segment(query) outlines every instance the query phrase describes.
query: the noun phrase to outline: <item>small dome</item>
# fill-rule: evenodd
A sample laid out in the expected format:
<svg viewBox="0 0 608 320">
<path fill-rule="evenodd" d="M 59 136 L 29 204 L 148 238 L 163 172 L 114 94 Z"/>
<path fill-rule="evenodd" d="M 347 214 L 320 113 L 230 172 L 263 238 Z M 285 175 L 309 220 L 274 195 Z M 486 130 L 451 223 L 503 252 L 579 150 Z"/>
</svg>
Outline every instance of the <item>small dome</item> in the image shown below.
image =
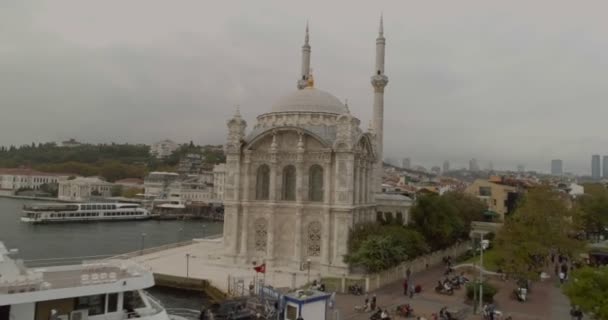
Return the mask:
<svg viewBox="0 0 608 320">
<path fill-rule="evenodd" d="M 347 108 L 338 98 L 327 92 L 311 87 L 306 87 L 308 88 L 301 89 L 279 99 L 272 107 L 272 112 L 313 112 L 324 113 L 343 114 L 347 113 Z"/>
</svg>

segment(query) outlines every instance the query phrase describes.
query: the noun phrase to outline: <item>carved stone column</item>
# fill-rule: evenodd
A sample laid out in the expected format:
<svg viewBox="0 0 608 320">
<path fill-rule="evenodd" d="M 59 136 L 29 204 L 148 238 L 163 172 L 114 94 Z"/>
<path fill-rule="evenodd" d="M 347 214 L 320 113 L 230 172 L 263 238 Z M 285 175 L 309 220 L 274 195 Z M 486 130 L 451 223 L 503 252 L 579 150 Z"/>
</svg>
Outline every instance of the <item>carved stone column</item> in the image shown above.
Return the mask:
<svg viewBox="0 0 608 320">
<path fill-rule="evenodd" d="M 355 159 L 353 163 L 353 180 L 354 184 L 353 189 L 353 204 L 355 205 L 359 203 L 359 198 L 360 186 L 359 181 L 360 177 L 359 170 L 359 164 L 358 159 L 355 155 Z"/>
<path fill-rule="evenodd" d="M 274 245 L 275 222 L 274 216 L 277 197 L 277 189 L 276 184 L 277 180 L 278 160 L 277 158 L 278 148 L 276 141 L 276 133 L 273 133 L 273 138 L 270 149 L 270 162 L 269 203 L 269 209 L 267 215 L 266 215 L 268 223 L 268 233 L 267 237 L 268 241 L 267 246 L 267 260 L 273 260 L 274 256 L 274 251 L 275 243 Z"/>
<path fill-rule="evenodd" d="M 241 235 L 240 252 L 241 255 L 246 256 L 248 255 L 248 241 L 249 221 L 248 217 L 249 213 L 250 186 L 251 176 L 250 178 L 251 162 L 251 151 L 245 151 L 244 155 L 243 168 L 243 173 L 244 177 L 243 181 L 242 204 L 243 204 L 242 215 Z"/>
<path fill-rule="evenodd" d="M 303 138 L 303 134 L 300 133 L 297 147 L 296 166 L 296 202 L 295 225 L 293 256 L 294 261 L 300 264 L 302 261 L 302 210 L 303 206 L 302 204 L 304 197 L 304 192 L 305 192 L 303 183 L 304 181 L 304 151 L 305 153 Z"/>
<path fill-rule="evenodd" d="M 324 167 L 324 198 L 323 221 L 322 240 L 321 259 L 321 263 L 325 265 L 330 264 L 330 250 L 331 218 L 331 177 L 332 173 L 331 162 L 331 153 L 329 153 L 325 156 Z"/>
</svg>

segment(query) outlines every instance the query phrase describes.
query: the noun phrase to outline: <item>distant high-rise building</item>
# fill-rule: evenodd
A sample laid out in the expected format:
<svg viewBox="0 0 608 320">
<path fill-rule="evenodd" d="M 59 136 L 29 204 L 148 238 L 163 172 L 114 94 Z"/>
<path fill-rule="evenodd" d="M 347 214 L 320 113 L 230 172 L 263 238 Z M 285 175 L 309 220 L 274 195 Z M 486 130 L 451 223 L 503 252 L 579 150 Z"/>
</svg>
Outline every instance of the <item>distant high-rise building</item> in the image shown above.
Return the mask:
<svg viewBox="0 0 608 320">
<path fill-rule="evenodd" d="M 443 173 L 445 173 L 449 171 L 450 169 L 450 165 L 449 160 L 448 162 L 447 160 L 443 162 Z"/>
<path fill-rule="evenodd" d="M 520 174 L 521 173 L 525 172 L 525 166 L 521 164 L 519 165 L 517 165 L 517 170 Z"/>
<path fill-rule="evenodd" d="M 410 169 L 411 164 L 410 162 L 410 158 L 403 158 L 402 161 L 402 168 L 405 169 Z"/>
<path fill-rule="evenodd" d="M 604 178 L 608 178 L 608 156 L 603 156 L 602 171 L 602 177 Z"/>
<path fill-rule="evenodd" d="M 479 171 L 479 167 L 476 158 L 475 160 L 474 158 L 469 161 L 469 171 L 475 171 L 473 172 Z"/>
<path fill-rule="evenodd" d="M 555 160 L 551 160 L 551 174 L 554 175 L 561 176 L 563 173 L 563 161 L 559 159 L 553 159 Z"/>
<path fill-rule="evenodd" d="M 601 178 L 600 171 L 601 164 L 600 163 L 600 155 L 592 155 L 592 159 L 591 168 L 592 166 L 591 172 L 592 170 L 591 174 L 592 178 L 598 180 Z"/>
<path fill-rule="evenodd" d="M 491 161 L 489 161 L 488 166 L 488 171 L 492 171 L 494 170 L 493 166 L 493 162 Z"/>
</svg>

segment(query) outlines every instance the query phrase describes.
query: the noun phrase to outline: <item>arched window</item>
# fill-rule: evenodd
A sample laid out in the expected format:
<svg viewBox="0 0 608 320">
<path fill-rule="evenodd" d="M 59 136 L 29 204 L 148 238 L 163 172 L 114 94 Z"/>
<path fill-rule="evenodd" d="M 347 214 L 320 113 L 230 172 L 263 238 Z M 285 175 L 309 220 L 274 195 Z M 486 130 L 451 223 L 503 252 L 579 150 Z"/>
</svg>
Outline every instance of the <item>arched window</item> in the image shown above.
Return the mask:
<svg viewBox="0 0 608 320">
<path fill-rule="evenodd" d="M 268 232 L 267 227 L 267 223 L 265 219 L 261 218 L 255 220 L 254 227 L 255 233 L 254 237 L 255 251 L 261 253 L 266 253 L 267 245 L 267 236 Z"/>
<path fill-rule="evenodd" d="M 269 190 L 270 174 L 270 170 L 268 166 L 264 164 L 258 167 L 256 177 L 256 200 L 269 200 Z"/>
<path fill-rule="evenodd" d="M 283 170 L 283 174 L 282 178 L 283 182 L 282 197 L 283 200 L 294 201 L 296 197 L 296 168 L 292 165 L 287 165 Z"/>
<path fill-rule="evenodd" d="M 318 165 L 314 165 L 310 168 L 309 177 L 309 201 L 323 201 L 323 168 Z"/>
<path fill-rule="evenodd" d="M 322 227 L 320 222 L 315 221 L 308 224 L 307 237 L 307 256 L 320 256 L 321 248 L 321 239 Z"/>
</svg>

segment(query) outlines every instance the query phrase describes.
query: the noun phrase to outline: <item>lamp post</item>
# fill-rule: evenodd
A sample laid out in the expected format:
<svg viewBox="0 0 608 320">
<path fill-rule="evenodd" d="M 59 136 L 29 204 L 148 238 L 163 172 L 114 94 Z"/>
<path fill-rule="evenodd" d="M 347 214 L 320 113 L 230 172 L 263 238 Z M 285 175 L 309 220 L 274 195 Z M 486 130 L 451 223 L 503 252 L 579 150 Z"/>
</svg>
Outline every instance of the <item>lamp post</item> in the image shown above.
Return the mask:
<svg viewBox="0 0 608 320">
<path fill-rule="evenodd" d="M 190 255 L 188 252 L 186 255 L 186 278 L 189 278 L 189 263 Z"/>
<path fill-rule="evenodd" d="M 483 253 L 484 249 L 483 242 L 483 233 L 480 232 L 480 274 L 479 281 L 480 279 L 479 298 L 479 310 L 483 310 Z"/>
<path fill-rule="evenodd" d="M 307 270 L 308 268 L 307 273 L 308 273 L 307 278 L 307 284 L 310 284 L 310 274 L 311 260 L 309 257 L 307 260 Z"/>
<path fill-rule="evenodd" d="M 141 240 L 140 255 L 143 255 L 143 251 L 145 246 L 145 241 L 146 233 L 141 233 Z"/>
</svg>

